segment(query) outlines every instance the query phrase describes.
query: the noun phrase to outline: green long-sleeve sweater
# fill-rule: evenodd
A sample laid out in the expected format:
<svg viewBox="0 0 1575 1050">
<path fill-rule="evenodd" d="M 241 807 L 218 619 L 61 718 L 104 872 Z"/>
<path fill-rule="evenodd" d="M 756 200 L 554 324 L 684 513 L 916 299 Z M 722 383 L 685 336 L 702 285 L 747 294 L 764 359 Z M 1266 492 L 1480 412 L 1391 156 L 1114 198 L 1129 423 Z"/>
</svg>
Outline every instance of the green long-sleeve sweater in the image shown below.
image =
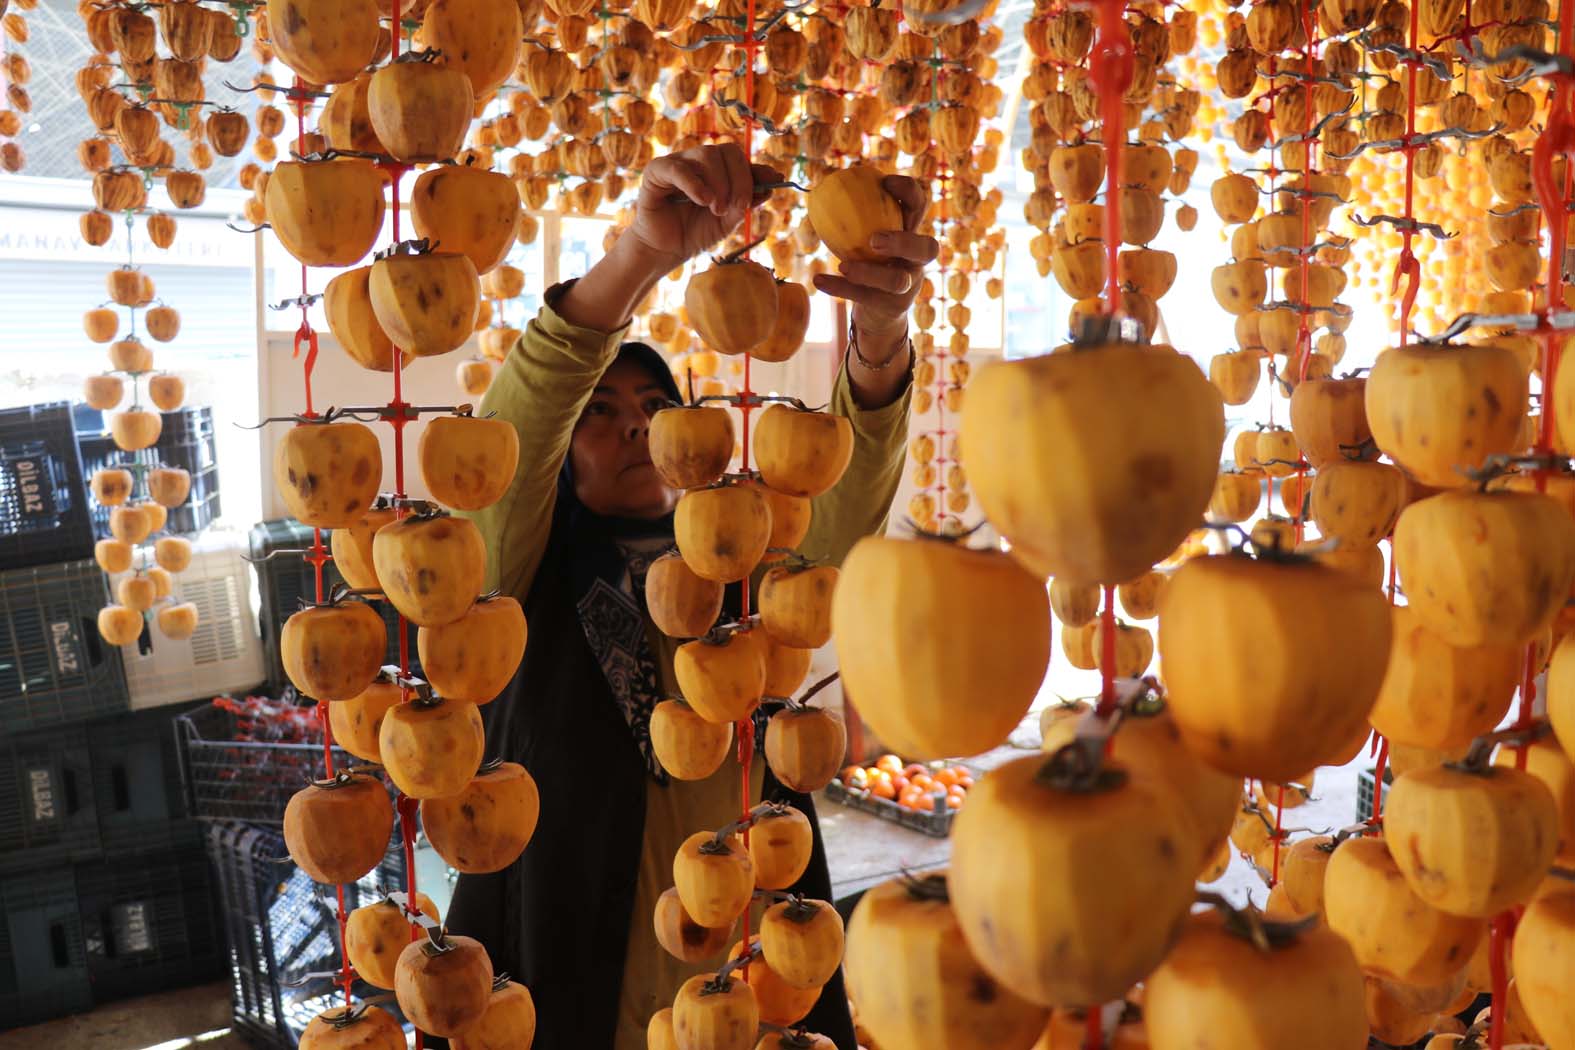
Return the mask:
<svg viewBox="0 0 1575 1050">
<path fill-rule="evenodd" d="M 557 479 L 576 424 L 601 375 L 614 358 L 626 329 L 605 333 L 569 324 L 551 307 L 564 285 L 549 291 L 547 301 L 495 375 L 480 408 L 514 425 L 520 440 L 519 466 L 508 492 L 494 506 L 469 515 L 481 530 L 489 555 L 487 584 L 524 602 L 543 560 L 555 503 Z M 694 831 L 719 827 L 734 818 L 740 809 L 741 769 L 731 756 L 711 778 L 695 782 L 672 781 L 665 789 L 647 791 L 645 830 L 634 915 L 627 948 L 616 1050 L 643 1050 L 648 1017 L 669 1003 L 682 981 L 705 967 L 680 964 L 658 946 L 649 917 L 660 894 L 672 884 L 672 858 L 682 841 Z M 858 538 L 883 531 L 901 477 L 910 398 L 907 388 L 891 405 L 865 410 L 856 403 L 844 365 L 836 378 L 829 410 L 851 422 L 855 443 L 849 467 L 838 485 L 813 501 L 811 528 L 799 550 L 808 558 L 839 565 Z M 679 695 L 671 664 L 679 641 L 663 636 L 647 618 L 647 634 L 667 695 Z M 757 763 L 751 792 L 757 798 L 760 783 Z"/>
</svg>

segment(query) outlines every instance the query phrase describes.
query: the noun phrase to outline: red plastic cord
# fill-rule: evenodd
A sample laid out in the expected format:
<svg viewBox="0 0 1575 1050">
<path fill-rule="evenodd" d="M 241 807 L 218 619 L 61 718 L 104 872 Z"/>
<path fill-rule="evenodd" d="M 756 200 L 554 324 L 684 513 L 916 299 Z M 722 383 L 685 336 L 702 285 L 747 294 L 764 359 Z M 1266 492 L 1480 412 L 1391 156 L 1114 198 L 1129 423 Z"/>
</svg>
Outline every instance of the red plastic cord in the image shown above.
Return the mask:
<svg viewBox="0 0 1575 1050">
<path fill-rule="evenodd" d="M 400 501 L 405 495 L 404 429 L 409 421 L 408 406 L 402 391 L 403 352 L 396 344 L 391 349 L 393 391 L 383 416 L 393 429 L 395 520 L 403 518 L 405 511 Z M 419 912 L 417 871 L 415 861 L 415 826 L 419 801 L 399 793 L 396 797 L 403 854 L 406 868 L 407 919 L 410 913 Z M 390 175 L 391 234 L 394 244 L 399 243 L 401 222 L 400 181 L 408 167 L 388 163 L 385 168 Z M 407 619 L 399 613 L 396 623 L 400 672 L 402 676 L 409 673 L 409 647 Z M 392 0 L 390 16 L 391 40 L 389 59 L 392 63 L 398 58 L 402 34 L 400 0 Z M 424 934 L 421 926 L 410 923 L 410 939 L 414 941 Z M 415 1031 L 415 1049 L 423 1050 L 424 1034 L 418 1027 Z M 402 689 L 402 702 L 410 702 L 410 690 Z"/>
<path fill-rule="evenodd" d="M 1389 740 L 1376 732 L 1373 737 L 1378 748 L 1375 764 L 1374 779 L 1373 816 L 1369 819 L 1374 823 L 1381 821 L 1384 784 L 1389 755 Z"/>
<path fill-rule="evenodd" d="M 1101 103 L 1101 135 L 1105 151 L 1106 167 L 1105 231 L 1106 265 L 1106 312 L 1113 314 L 1119 312 L 1118 260 L 1121 242 L 1120 227 L 1120 181 L 1122 148 L 1126 135 L 1123 95 L 1133 78 L 1134 58 L 1122 0 L 1100 0 L 1097 33 L 1090 56 L 1089 70 L 1091 79 Z"/>
<path fill-rule="evenodd" d="M 743 45 L 746 57 L 745 96 L 745 124 L 743 146 L 747 170 L 752 172 L 755 90 L 755 69 L 758 45 L 756 38 L 756 0 L 747 0 Z M 738 756 L 741 772 L 741 814 L 747 817 L 751 808 L 751 774 L 755 740 L 754 724 L 752 714 L 737 722 Z M 751 383 L 750 355 L 745 353 L 743 367 L 743 382 L 740 400 L 742 434 L 741 451 L 741 470 L 747 474 L 749 467 L 749 436 L 753 394 Z M 741 584 L 741 618 L 747 623 L 751 606 L 750 582 L 747 577 Z M 743 233 L 745 245 L 753 241 L 753 207 L 747 207 L 744 215 Z M 747 950 L 751 934 L 751 911 L 746 907 L 742 917 L 742 942 Z M 743 843 L 747 849 L 750 839 L 750 825 L 746 822 L 743 832 Z M 748 962 L 742 971 L 747 979 Z"/>
<path fill-rule="evenodd" d="M 312 378 L 318 354 L 318 341 L 303 304 L 301 308 L 301 323 L 293 338 L 292 358 L 299 358 L 304 345 L 307 352 L 302 363 L 305 410 L 306 417 L 315 417 L 312 392 Z M 348 920 L 342 884 L 336 885 L 336 919 L 339 935 L 340 962 L 339 981 L 346 1007 L 351 1003 L 354 974 L 344 945 Z M 314 569 L 314 601 L 322 602 L 324 594 L 323 567 L 332 559 L 322 541 L 322 529 L 314 527 L 312 545 L 303 558 Z M 308 103 L 300 77 L 295 77 L 287 96 L 295 113 L 297 125 L 297 153 L 305 153 L 305 113 Z M 325 776 L 330 779 L 336 775 L 332 751 L 333 737 L 327 702 L 319 701 L 314 712 L 322 727 Z M 303 264 L 301 268 L 301 295 L 303 302 L 308 294 L 308 268 Z"/>
<path fill-rule="evenodd" d="M 1134 58 L 1122 0 L 1099 0 L 1097 30 L 1089 60 L 1089 76 L 1099 97 L 1106 168 L 1105 217 L 1106 287 L 1104 311 L 1112 317 L 1120 313 L 1120 293 L 1118 267 L 1121 239 L 1120 210 L 1120 185 L 1122 148 L 1126 135 L 1123 95 L 1133 78 Z M 1116 704 L 1115 681 L 1116 650 L 1115 587 L 1106 584 L 1103 595 L 1100 666 L 1102 685 L 1096 711 L 1102 715 L 1110 713 Z M 1104 1042 L 1098 1009 L 1090 1007 L 1085 1050 L 1102 1050 Z"/>
<path fill-rule="evenodd" d="M 1407 70 L 1408 83 L 1406 125 L 1406 139 L 1402 151 L 1404 159 L 1404 218 L 1408 221 L 1402 228 L 1402 248 L 1391 283 L 1391 295 L 1398 287 L 1403 276 L 1406 284 L 1400 305 L 1398 345 L 1403 348 L 1408 343 L 1411 315 L 1420 286 L 1420 265 L 1412 249 L 1415 232 L 1410 223 L 1414 216 L 1414 157 L 1420 147 L 1416 140 L 1416 82 L 1418 61 L 1412 56 L 1404 60 Z M 1408 47 L 1415 53 L 1419 42 L 1419 5 L 1413 4 L 1410 15 Z"/>
<path fill-rule="evenodd" d="M 1560 308 L 1564 294 L 1563 264 L 1566 245 L 1568 206 L 1572 185 L 1568 162 L 1575 154 L 1575 119 L 1571 113 L 1571 78 L 1555 75 L 1547 122 L 1534 143 L 1532 154 L 1532 174 L 1535 193 L 1548 230 L 1549 254 L 1542 312 L 1542 385 L 1541 418 L 1534 450 L 1539 457 L 1552 452 L 1555 421 L 1555 406 L 1550 393 L 1560 364 L 1562 340 L 1546 321 Z M 1501 1050 L 1504 1039 L 1504 1016 L 1507 1011 L 1507 960 L 1516 922 L 1513 910 L 1495 917 L 1490 928 L 1490 955 L 1493 1003 L 1489 1039 L 1490 1050 Z M 1527 646 L 1515 726 L 1523 729 L 1532 725 L 1537 667 L 1536 642 L 1532 641 Z M 1559 54 L 1575 53 L 1571 45 L 1575 31 L 1574 6 L 1563 4 L 1559 16 Z M 1554 155 L 1566 157 L 1565 178 L 1560 188 L 1553 171 Z M 1537 491 L 1546 492 L 1548 471 L 1539 466 L 1533 471 Z M 1525 745 L 1516 747 L 1516 769 L 1525 770 L 1528 758 Z"/>
<path fill-rule="evenodd" d="M 1285 793 L 1285 786 L 1281 783 L 1277 788 L 1277 795 L 1275 803 L 1275 819 L 1272 839 L 1273 845 L 1273 856 L 1269 886 L 1271 890 L 1278 884 L 1281 867 L 1283 806 Z"/>
<path fill-rule="evenodd" d="M 1115 688 L 1116 650 L 1115 588 L 1107 584 L 1103 589 L 1103 598 L 1100 623 L 1101 647 L 1099 664 L 1102 680 L 1100 697 L 1096 709 L 1098 714 L 1107 715 L 1114 709 L 1117 699 Z"/>
<path fill-rule="evenodd" d="M 1508 976 L 1506 962 L 1513 931 L 1513 915 L 1507 912 L 1497 916 L 1491 921 L 1489 929 L 1489 948 L 1491 983 L 1491 1018 L 1489 1036 L 1490 1050 L 1502 1050 L 1504 1037 L 1504 1016 L 1506 1012 Z"/>
</svg>

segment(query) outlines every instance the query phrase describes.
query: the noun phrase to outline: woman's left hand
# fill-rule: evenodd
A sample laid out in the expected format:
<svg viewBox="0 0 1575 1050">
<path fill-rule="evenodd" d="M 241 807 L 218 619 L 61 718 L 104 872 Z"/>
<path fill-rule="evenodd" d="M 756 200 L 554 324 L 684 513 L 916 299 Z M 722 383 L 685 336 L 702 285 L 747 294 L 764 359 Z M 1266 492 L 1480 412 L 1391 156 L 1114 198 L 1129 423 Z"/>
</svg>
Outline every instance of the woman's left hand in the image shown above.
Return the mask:
<svg viewBox="0 0 1575 1050">
<path fill-rule="evenodd" d="M 915 233 L 928 210 L 929 198 L 926 188 L 910 177 L 887 175 L 881 185 L 899 204 L 903 213 L 903 231 L 881 232 L 872 237 L 869 248 L 882 258 L 874 262 L 843 261 L 840 274 L 822 274 L 813 280 L 818 290 L 853 303 L 852 319 L 865 357 L 878 363 L 896 354 L 907 331 L 907 315 L 918 293 L 924 268 L 936 259 L 940 247 L 934 238 Z"/>
</svg>

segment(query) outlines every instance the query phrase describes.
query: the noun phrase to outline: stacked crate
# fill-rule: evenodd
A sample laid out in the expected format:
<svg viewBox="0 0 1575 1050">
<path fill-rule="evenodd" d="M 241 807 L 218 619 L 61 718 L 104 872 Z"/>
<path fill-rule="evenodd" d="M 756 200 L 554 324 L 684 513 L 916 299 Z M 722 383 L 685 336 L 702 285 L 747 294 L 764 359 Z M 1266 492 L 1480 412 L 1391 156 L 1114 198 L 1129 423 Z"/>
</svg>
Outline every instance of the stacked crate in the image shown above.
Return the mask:
<svg viewBox="0 0 1575 1050">
<path fill-rule="evenodd" d="M 190 814 L 180 779 L 174 709 L 161 705 L 213 697 L 212 668 L 252 687 L 265 676 L 246 586 L 238 590 L 226 576 L 250 584 L 238 539 L 227 567 L 219 550 L 207 556 L 213 570 L 193 585 L 229 595 L 222 607 L 204 608 L 221 632 L 240 614 L 241 643 L 224 649 L 201 674 L 176 681 L 150 673 L 152 653 L 106 645 L 96 627 L 97 612 L 110 600 L 109 582 L 92 556 L 95 539 L 105 531 L 88 490 L 92 471 L 131 454 L 108 451 L 97 413 L 59 402 L 0 411 L 0 1029 L 46 1020 L 108 1001 L 215 979 L 225 970 L 224 932 L 201 826 Z M 212 410 L 200 408 L 165 414 L 160 444 L 145 455 L 192 472 L 193 499 L 170 515 L 169 531 L 192 532 L 205 528 L 219 512 Z"/>
</svg>

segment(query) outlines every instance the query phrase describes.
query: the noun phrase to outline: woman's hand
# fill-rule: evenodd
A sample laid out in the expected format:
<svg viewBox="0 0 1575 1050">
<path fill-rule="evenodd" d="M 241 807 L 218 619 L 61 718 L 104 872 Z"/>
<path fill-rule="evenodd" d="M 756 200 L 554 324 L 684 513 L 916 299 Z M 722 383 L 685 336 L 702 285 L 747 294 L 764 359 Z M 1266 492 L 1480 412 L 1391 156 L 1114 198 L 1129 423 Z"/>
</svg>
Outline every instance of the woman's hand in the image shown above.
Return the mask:
<svg viewBox="0 0 1575 1050">
<path fill-rule="evenodd" d="M 924 268 L 938 256 L 939 244 L 934 238 L 915 233 L 928 210 L 929 198 L 924 186 L 907 176 L 887 175 L 882 186 L 900 205 L 905 223 L 901 232 L 879 232 L 872 237 L 869 248 L 882 258 L 877 262 L 843 262 L 840 275 L 825 274 L 815 277 L 816 289 L 853 303 L 853 323 L 860 333 L 882 338 L 907 329 L 907 315 L 918 292 Z M 867 358 L 875 348 L 864 346 Z"/>
<path fill-rule="evenodd" d="M 781 181 L 782 175 L 768 166 L 749 163 L 741 147 L 729 143 L 694 148 L 655 159 L 644 169 L 634 218 L 626 233 L 656 261 L 664 261 L 663 274 L 705 251 L 734 230 L 743 220 L 748 210 L 765 202 L 771 191 L 757 189 L 757 184 Z"/>
<path fill-rule="evenodd" d="M 663 276 L 718 242 L 740 224 L 748 210 L 764 202 L 771 191 L 756 188 L 758 184 L 779 181 L 781 177 L 773 168 L 749 164 L 738 145 L 727 144 L 699 147 L 654 159 L 644 170 L 633 221 L 603 257 L 554 304 L 559 315 L 572 324 L 610 333 L 626 325 L 636 307 Z"/>
<path fill-rule="evenodd" d="M 911 177 L 887 175 L 881 185 L 899 203 L 903 213 L 903 231 L 879 232 L 872 237 L 869 248 L 882 258 L 873 262 L 843 261 L 840 275 L 824 274 L 813 279 L 818 290 L 853 303 L 852 321 L 859 352 L 849 363 L 850 378 L 859 403 L 870 409 L 892 402 L 906 382 L 906 368 L 890 367 L 901 363 L 893 360 L 907 349 L 908 314 L 919 290 L 925 267 L 936 259 L 940 246 L 934 238 L 914 232 L 922 222 L 930 202 L 926 189 Z"/>
</svg>

